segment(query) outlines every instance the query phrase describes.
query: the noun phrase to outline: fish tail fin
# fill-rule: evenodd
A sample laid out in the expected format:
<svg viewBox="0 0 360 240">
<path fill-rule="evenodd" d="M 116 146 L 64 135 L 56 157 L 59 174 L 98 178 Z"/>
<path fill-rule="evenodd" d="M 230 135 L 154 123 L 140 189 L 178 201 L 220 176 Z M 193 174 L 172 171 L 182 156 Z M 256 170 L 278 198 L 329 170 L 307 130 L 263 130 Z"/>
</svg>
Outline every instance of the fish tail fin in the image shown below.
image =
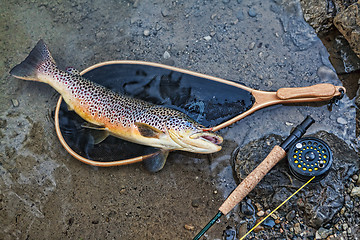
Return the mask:
<svg viewBox="0 0 360 240">
<path fill-rule="evenodd" d="M 48 70 L 52 68 L 56 68 L 56 64 L 49 51 L 44 41 L 43 40 L 39 40 L 35 47 L 32 50 L 25 60 L 13 68 L 10 72 L 11 75 L 17 78 L 24 79 L 24 80 L 43 81 L 39 77 L 39 73 L 43 71 Z"/>
</svg>

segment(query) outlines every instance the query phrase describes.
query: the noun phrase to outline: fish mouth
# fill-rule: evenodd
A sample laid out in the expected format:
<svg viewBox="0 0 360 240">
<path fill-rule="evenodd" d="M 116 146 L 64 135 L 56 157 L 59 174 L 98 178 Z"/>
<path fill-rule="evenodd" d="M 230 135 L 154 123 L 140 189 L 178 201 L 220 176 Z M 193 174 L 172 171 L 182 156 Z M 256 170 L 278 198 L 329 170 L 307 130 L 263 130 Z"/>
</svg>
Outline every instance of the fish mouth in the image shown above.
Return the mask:
<svg viewBox="0 0 360 240">
<path fill-rule="evenodd" d="M 192 139 L 201 139 L 208 142 L 212 143 L 216 145 L 220 145 L 223 141 L 223 138 L 220 136 L 214 133 L 210 132 L 197 132 L 199 133 L 195 133 L 189 136 Z"/>
<path fill-rule="evenodd" d="M 174 142 L 178 144 L 180 148 L 176 150 L 180 150 L 198 153 L 212 153 L 220 151 L 223 148 L 219 145 L 224 141 L 222 137 L 214 133 L 210 132 L 197 131 L 191 134 L 187 134 L 179 135 L 179 132 L 171 130 L 168 130 L 170 137 Z"/>
<path fill-rule="evenodd" d="M 199 137 L 207 141 L 208 141 L 217 145 L 220 145 L 223 141 L 223 139 L 218 136 L 214 136 L 204 135 L 206 136 L 201 136 Z"/>
</svg>

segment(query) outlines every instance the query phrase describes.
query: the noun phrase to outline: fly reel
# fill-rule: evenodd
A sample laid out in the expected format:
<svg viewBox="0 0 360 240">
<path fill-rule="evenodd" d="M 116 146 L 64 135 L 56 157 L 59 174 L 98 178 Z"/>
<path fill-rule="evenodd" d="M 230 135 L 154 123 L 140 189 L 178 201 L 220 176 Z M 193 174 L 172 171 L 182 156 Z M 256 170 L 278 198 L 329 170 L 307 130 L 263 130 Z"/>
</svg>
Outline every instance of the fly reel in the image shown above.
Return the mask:
<svg viewBox="0 0 360 240">
<path fill-rule="evenodd" d="M 320 139 L 312 137 L 305 137 L 297 140 L 290 148 L 287 155 L 290 170 L 295 177 L 302 181 L 307 181 L 314 176 L 316 178 L 312 181 L 319 181 L 323 179 L 328 173 L 331 167 L 333 159 L 331 150 L 325 142 Z"/>
</svg>

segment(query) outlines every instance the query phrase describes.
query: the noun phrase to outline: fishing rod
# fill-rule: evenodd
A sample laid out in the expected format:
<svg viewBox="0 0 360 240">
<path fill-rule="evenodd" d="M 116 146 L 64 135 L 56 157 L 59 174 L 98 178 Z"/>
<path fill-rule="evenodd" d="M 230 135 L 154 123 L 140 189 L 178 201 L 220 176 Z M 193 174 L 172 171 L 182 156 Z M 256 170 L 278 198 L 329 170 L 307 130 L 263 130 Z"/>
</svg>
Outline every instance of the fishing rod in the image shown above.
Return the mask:
<svg viewBox="0 0 360 240">
<path fill-rule="evenodd" d="M 304 121 L 295 128 L 291 133 L 280 145 L 276 145 L 263 161 L 240 183 L 220 207 L 218 212 L 209 222 L 192 240 L 199 240 L 205 233 L 221 216 L 226 215 L 252 191 L 255 187 L 272 168 L 282 159 L 286 157 L 286 153 L 291 147 L 291 151 L 296 152 L 297 159 L 293 162 L 298 165 L 290 164 L 290 168 L 299 176 L 304 176 L 303 172 L 308 172 L 311 174 L 304 174 L 311 176 L 308 182 L 309 182 L 315 178 L 314 172 L 318 171 L 322 174 L 316 174 L 322 179 L 330 166 L 329 162 L 323 159 L 331 159 L 329 155 L 325 153 L 322 158 L 322 162 L 315 165 L 315 161 L 319 161 L 318 157 L 314 153 L 314 146 L 311 150 L 310 146 L 302 148 L 303 144 L 297 142 L 305 133 L 306 131 L 315 121 L 311 116 L 307 116 Z M 299 162 L 299 156 L 304 156 L 308 162 Z M 324 164 L 320 170 L 319 164 Z M 314 141 L 309 141 L 313 145 Z M 322 151 L 325 147 L 321 147 Z M 316 151 L 321 151 L 316 148 Z M 315 144 L 319 147 L 318 143 Z M 325 143 L 320 146 L 326 145 Z M 299 164 L 295 163 L 296 160 Z M 326 166 L 326 169 L 322 169 Z M 311 165 L 313 165 L 311 169 Z"/>
</svg>

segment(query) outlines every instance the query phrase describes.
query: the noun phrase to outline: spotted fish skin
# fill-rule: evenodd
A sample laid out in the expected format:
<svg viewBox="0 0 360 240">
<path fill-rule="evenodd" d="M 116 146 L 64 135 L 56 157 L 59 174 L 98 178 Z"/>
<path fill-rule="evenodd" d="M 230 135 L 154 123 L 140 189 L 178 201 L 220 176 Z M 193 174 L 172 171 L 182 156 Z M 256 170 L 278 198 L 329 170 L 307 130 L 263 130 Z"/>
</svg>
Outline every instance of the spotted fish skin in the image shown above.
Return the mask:
<svg viewBox="0 0 360 240">
<path fill-rule="evenodd" d="M 223 139 L 217 134 L 209 132 L 204 132 L 201 125 L 190 118 L 185 114 L 176 110 L 152 104 L 139 99 L 132 98 L 112 91 L 100 85 L 83 78 L 78 72 L 71 69 L 68 71 L 63 71 L 57 68 L 56 64 L 44 42 L 40 40 L 25 60 L 11 70 L 10 74 L 18 78 L 43 82 L 47 83 L 60 93 L 70 109 L 74 111 L 85 120 L 100 127 L 113 135 L 129 141 L 145 145 L 161 148 L 167 150 L 179 150 L 203 153 L 210 153 L 218 151 L 222 148 L 219 145 Z"/>
<path fill-rule="evenodd" d="M 120 137 L 127 138 L 127 135 L 131 135 L 132 128 L 136 128 L 135 123 L 143 123 L 165 132 L 168 127 L 175 130 L 184 130 L 182 129 L 196 130 L 200 125 L 181 112 L 168 108 L 152 104 L 142 100 L 133 98 L 117 93 L 78 75 L 69 73 L 55 68 L 50 64 L 42 67 L 40 70 L 46 77 L 53 77 L 56 81 L 50 84 L 59 92 L 61 93 L 67 105 L 85 120 L 99 126 L 105 127 L 111 132 Z"/>
</svg>

